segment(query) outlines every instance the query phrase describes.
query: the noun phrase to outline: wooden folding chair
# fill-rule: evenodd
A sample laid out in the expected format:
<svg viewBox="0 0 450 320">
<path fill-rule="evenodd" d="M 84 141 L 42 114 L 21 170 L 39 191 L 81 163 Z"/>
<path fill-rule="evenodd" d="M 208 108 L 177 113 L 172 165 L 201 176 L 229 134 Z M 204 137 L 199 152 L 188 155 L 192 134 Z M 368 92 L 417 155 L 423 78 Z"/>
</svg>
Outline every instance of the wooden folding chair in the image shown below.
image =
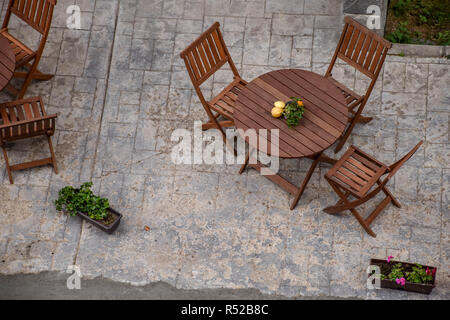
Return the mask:
<svg viewBox="0 0 450 320">
<path fill-rule="evenodd" d="M 352 131 L 356 123 L 367 123 L 371 121 L 373 117 L 363 117 L 361 114 L 369 98 L 384 63 L 387 52 L 392 45 L 391 43 L 374 32 L 349 17 L 345 17 L 344 21 L 345 23 L 341 36 L 331 62 L 325 75 L 334 85 L 340 89 L 346 98 L 349 111 L 351 115 L 348 120 L 349 125 L 340 139 L 338 144 L 335 149 L 335 153 L 341 150 Z M 337 81 L 332 76 L 332 71 L 337 59 L 337 57 L 355 68 L 371 79 L 371 81 L 365 94 L 361 96 Z"/>
<path fill-rule="evenodd" d="M 28 87 L 33 79 L 42 80 L 47 80 L 52 79 L 53 75 L 41 73 L 37 68 L 44 49 L 49 32 L 56 0 L 10 0 L 0 34 L 8 39 L 14 51 L 16 60 L 16 70 L 23 68 L 29 70 L 26 72 L 15 71 L 14 77 L 25 79 L 20 90 L 10 85 L 6 89 L 16 96 L 20 100 L 25 94 Z M 33 28 L 41 34 L 41 39 L 37 50 L 33 51 L 19 40 L 12 36 L 8 31 L 8 26 L 11 18 L 11 14 L 13 14 Z"/>
<path fill-rule="evenodd" d="M 368 234 L 376 238 L 376 234 L 371 230 L 370 225 L 373 221 L 386 206 L 390 202 L 401 208 L 400 204 L 386 187 L 388 182 L 406 161 L 416 152 L 423 142 L 421 140 L 411 151 L 398 161 L 389 166 L 384 164 L 352 145 L 343 156 L 324 176 L 340 198 L 336 205 L 325 208 L 324 211 L 330 214 L 335 214 L 349 209 Z M 356 207 L 366 202 L 378 194 L 381 190 L 386 195 L 385 199 L 374 209 L 366 219 L 362 218 L 355 208 Z M 386 177 L 381 182 L 381 177 L 387 173 Z M 357 199 L 355 200 L 349 200 L 350 195 Z M 375 188 L 372 188 L 375 184 L 379 185 Z"/>
<path fill-rule="evenodd" d="M 226 143 L 226 136 L 222 127 L 227 127 L 234 126 L 233 116 L 234 106 L 238 92 L 248 83 L 241 78 L 229 53 L 222 36 L 219 22 L 216 22 L 211 26 L 191 44 L 179 54 L 184 61 L 194 87 L 201 102 L 210 120 L 202 125 L 202 129 L 205 130 L 212 128 L 216 128 L 221 131 L 224 140 Z M 227 62 L 232 70 L 234 76 L 234 80 L 214 98 L 210 101 L 206 101 L 199 86 L 204 82 Z M 220 116 L 225 117 L 224 121 L 217 121 Z"/>
<path fill-rule="evenodd" d="M 22 100 L 0 104 L 0 145 L 2 149 L 10 182 L 13 185 L 12 171 L 18 170 L 50 164 L 54 167 L 54 173 L 58 173 L 54 151 L 51 138 L 55 131 L 57 114 L 47 115 L 41 97 L 35 97 Z M 11 166 L 9 162 L 6 150 L 6 142 L 19 140 L 40 135 L 45 135 L 47 136 L 51 157 L 39 160 L 32 161 Z"/>
</svg>

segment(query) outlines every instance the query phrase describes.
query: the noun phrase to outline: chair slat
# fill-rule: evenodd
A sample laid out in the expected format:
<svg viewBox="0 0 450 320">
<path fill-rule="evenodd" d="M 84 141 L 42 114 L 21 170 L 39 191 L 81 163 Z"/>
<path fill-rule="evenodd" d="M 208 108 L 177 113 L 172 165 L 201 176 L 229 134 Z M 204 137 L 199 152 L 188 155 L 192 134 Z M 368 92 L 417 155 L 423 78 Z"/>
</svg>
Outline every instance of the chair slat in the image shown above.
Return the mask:
<svg viewBox="0 0 450 320">
<path fill-rule="evenodd" d="M 30 120 L 34 118 L 32 113 L 31 106 L 29 103 L 25 103 L 23 106 L 25 113 L 26 119 L 29 120 Z"/>
<path fill-rule="evenodd" d="M 194 57 L 198 71 L 199 71 L 200 77 L 202 77 L 206 72 L 200 59 L 200 57 L 196 49 L 197 48 L 193 48 L 192 53 Z"/>
<path fill-rule="evenodd" d="M 346 31 L 344 40 L 340 48 L 339 49 L 340 52 L 345 55 L 351 37 L 354 29 L 353 25 L 347 25 L 346 27 Z"/>
<path fill-rule="evenodd" d="M 353 53 L 353 51 L 358 40 L 360 34 L 360 30 L 355 30 L 355 32 L 354 32 L 351 40 L 346 53 L 345 55 L 349 58 L 351 58 Z"/>
<path fill-rule="evenodd" d="M 19 7 L 18 6 L 18 11 L 21 13 L 23 13 L 25 7 L 26 1 L 27 0 L 22 0 Z"/>
<path fill-rule="evenodd" d="M 42 18 L 42 16 L 44 4 L 45 1 L 43 0 L 39 0 L 39 3 L 36 15 L 35 16 L 35 21 L 36 25 L 40 25 L 40 22 Z"/>
<path fill-rule="evenodd" d="M 218 64 L 220 60 L 217 50 L 215 46 L 213 38 L 212 37 L 210 33 L 207 37 L 207 40 L 209 44 L 209 46 L 214 57 L 216 64 Z"/>
<path fill-rule="evenodd" d="M 214 42 L 218 50 L 220 57 L 220 59 L 225 59 L 226 57 L 226 55 L 221 42 L 219 38 L 218 31 L 219 30 L 215 30 L 212 34 L 215 41 Z"/>
<path fill-rule="evenodd" d="M 11 121 L 11 123 L 14 123 L 19 121 L 17 116 L 15 110 L 14 106 L 9 106 L 8 108 L 8 112 L 9 118 Z"/>
<path fill-rule="evenodd" d="M 365 181 L 357 176 L 354 172 L 343 166 L 337 170 L 339 172 L 344 175 L 348 178 L 357 183 L 358 185 L 363 186 L 366 184 L 366 181 Z"/>
<path fill-rule="evenodd" d="M 38 102 L 32 101 L 34 102 L 31 102 L 32 109 L 34 114 L 34 118 L 42 117 L 41 116 L 37 103 Z"/>
<path fill-rule="evenodd" d="M 356 47 L 351 58 L 356 64 L 358 59 L 358 58 L 360 54 L 361 50 L 362 47 L 366 37 L 366 34 L 361 33 Z"/>
<path fill-rule="evenodd" d="M 375 173 L 372 170 L 370 175 L 365 171 L 366 167 L 365 167 L 360 163 L 350 158 L 349 158 L 341 165 L 344 167 L 348 169 L 365 181 L 369 181 Z"/>
<path fill-rule="evenodd" d="M 192 53 L 190 52 L 187 57 L 188 57 L 189 61 L 189 64 L 191 69 L 195 76 L 197 82 L 198 81 L 200 80 L 200 74 L 195 63 Z"/>
<path fill-rule="evenodd" d="M 208 60 L 206 56 L 206 54 L 203 47 L 201 43 L 197 46 L 197 49 L 200 55 L 202 61 L 207 73 L 210 72 L 211 68 L 211 67 Z"/>
<path fill-rule="evenodd" d="M 45 29 L 48 20 L 48 16 L 50 9 L 49 1 L 48 3 L 46 0 L 44 7 L 42 17 L 40 21 L 39 26 L 40 27 L 43 29 Z"/>
<path fill-rule="evenodd" d="M 334 175 L 335 178 L 346 184 L 351 188 L 357 192 L 361 189 L 361 186 L 360 186 L 348 178 L 338 171 L 336 171 Z"/>
<path fill-rule="evenodd" d="M 371 44 L 370 47 L 369 52 L 367 56 L 365 61 L 364 68 L 368 70 L 375 52 L 379 43 L 374 39 L 373 39 Z"/>
<path fill-rule="evenodd" d="M 211 51 L 208 43 L 206 39 L 206 38 L 200 43 L 203 45 L 203 49 L 205 50 L 209 63 L 212 69 L 215 64 L 216 64 L 212 56 L 212 52 Z"/>
<path fill-rule="evenodd" d="M 382 53 L 384 48 L 380 45 L 377 49 L 375 56 L 372 62 L 369 71 L 370 69 L 370 72 L 374 73 L 377 66 L 380 60 L 381 56 Z"/>
<path fill-rule="evenodd" d="M 33 0 L 32 3 L 33 1 L 30 12 L 29 13 L 29 18 L 31 21 L 35 21 L 36 11 L 37 6 L 38 2 L 38 0 Z"/>
<path fill-rule="evenodd" d="M 371 159 L 367 159 L 366 157 L 362 156 L 355 152 L 355 153 L 352 154 L 352 156 L 355 160 L 360 162 L 368 168 L 375 172 L 381 167 L 379 165 L 374 163 Z"/>
<path fill-rule="evenodd" d="M 32 2 L 31 0 L 27 0 L 26 3 L 26 5 L 23 12 L 25 17 L 29 19 L 30 10 Z"/>
<path fill-rule="evenodd" d="M 363 65 L 369 49 L 370 45 L 372 41 L 372 39 L 371 35 L 367 35 L 366 39 L 365 40 L 364 46 L 357 62 L 359 65 Z"/>
</svg>

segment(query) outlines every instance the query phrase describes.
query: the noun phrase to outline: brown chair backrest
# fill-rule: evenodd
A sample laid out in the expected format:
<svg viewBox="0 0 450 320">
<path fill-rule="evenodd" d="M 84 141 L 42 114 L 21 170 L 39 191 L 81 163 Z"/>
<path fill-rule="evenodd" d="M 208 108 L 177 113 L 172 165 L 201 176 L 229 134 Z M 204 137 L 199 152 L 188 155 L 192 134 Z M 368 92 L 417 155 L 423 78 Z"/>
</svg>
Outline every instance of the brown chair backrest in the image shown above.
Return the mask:
<svg viewBox="0 0 450 320">
<path fill-rule="evenodd" d="M 45 134 L 53 135 L 55 129 L 55 120 L 58 115 L 47 115 L 43 106 L 42 98 L 29 98 L 27 99 L 0 104 L 0 142 L 9 141 Z"/>
<path fill-rule="evenodd" d="M 227 62 L 228 62 L 234 75 L 239 77 L 239 74 L 234 64 L 228 51 L 220 31 L 220 26 L 219 22 L 216 22 L 211 26 L 192 43 L 180 53 L 180 56 L 184 61 L 191 79 L 196 88 L 199 86 L 218 70 Z"/>
<path fill-rule="evenodd" d="M 5 17 L 3 28 L 7 28 L 10 18 L 11 14 L 15 15 L 43 35 L 47 34 L 49 30 L 53 14 L 54 7 L 57 1 L 55 0 L 10 0 Z"/>
<path fill-rule="evenodd" d="M 347 16 L 344 19 L 345 24 L 335 52 L 327 72 L 326 76 L 331 75 L 331 72 L 337 58 L 341 59 L 354 67 L 359 71 L 363 73 L 375 82 L 382 67 L 388 50 L 392 45 L 389 41 L 383 38 L 374 32 L 370 30 L 353 19 Z"/>
</svg>

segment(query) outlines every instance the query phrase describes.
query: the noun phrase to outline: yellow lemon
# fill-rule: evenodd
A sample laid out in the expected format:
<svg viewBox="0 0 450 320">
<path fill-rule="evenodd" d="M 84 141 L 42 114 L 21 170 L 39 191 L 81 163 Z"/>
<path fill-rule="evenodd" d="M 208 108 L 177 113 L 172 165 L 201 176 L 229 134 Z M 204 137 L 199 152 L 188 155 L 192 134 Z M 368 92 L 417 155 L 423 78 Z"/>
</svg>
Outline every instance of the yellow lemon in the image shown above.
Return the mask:
<svg viewBox="0 0 450 320">
<path fill-rule="evenodd" d="M 282 110 L 285 106 L 285 103 L 282 101 L 276 101 L 274 104 L 274 106 L 277 108 L 281 108 Z"/>
<path fill-rule="evenodd" d="M 273 117 L 277 118 L 281 116 L 283 112 L 283 108 L 275 107 L 273 109 L 272 107 L 271 113 Z"/>
</svg>

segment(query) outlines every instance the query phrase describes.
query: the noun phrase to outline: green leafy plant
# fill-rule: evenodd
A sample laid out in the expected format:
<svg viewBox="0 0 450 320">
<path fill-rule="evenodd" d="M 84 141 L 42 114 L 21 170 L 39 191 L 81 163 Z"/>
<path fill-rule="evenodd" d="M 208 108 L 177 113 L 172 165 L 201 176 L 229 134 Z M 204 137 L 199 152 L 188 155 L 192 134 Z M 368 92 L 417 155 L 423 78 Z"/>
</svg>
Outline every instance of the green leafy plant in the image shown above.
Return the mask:
<svg viewBox="0 0 450 320">
<path fill-rule="evenodd" d="M 410 43 L 411 41 L 411 34 L 407 27 L 408 23 L 406 22 L 401 22 L 394 32 L 391 33 L 385 36 L 386 39 L 394 43 Z"/>
<path fill-rule="evenodd" d="M 421 23 L 427 23 L 428 19 L 427 20 L 427 16 L 420 14 L 419 17 Z"/>
<path fill-rule="evenodd" d="M 416 264 L 416 265 L 412 267 L 412 271 L 406 273 L 407 275 L 407 279 L 409 282 L 416 283 L 428 283 L 432 282 L 433 278 L 433 273 L 435 272 L 435 268 L 433 272 L 427 268 L 427 269 L 423 268 L 421 264 Z"/>
<path fill-rule="evenodd" d="M 92 182 L 88 182 L 81 185 L 80 189 L 76 189 L 71 186 L 67 186 L 61 189 L 58 194 L 58 198 L 55 202 L 56 209 L 59 211 L 63 211 L 72 216 L 76 215 L 79 212 L 87 214 L 92 219 L 99 220 L 106 219 L 110 213 L 106 210 L 109 208 L 109 200 L 95 195 L 91 192 Z"/>
<path fill-rule="evenodd" d="M 438 32 L 436 39 L 435 38 L 437 44 L 442 45 L 450 45 L 450 31 L 446 30 L 448 31 L 440 32 Z"/>
<path fill-rule="evenodd" d="M 395 16 L 397 16 L 397 17 L 402 15 L 406 13 L 405 12 L 411 8 L 412 0 L 398 0 L 393 4 L 392 8 Z"/>
<path fill-rule="evenodd" d="M 450 40 L 448 35 L 450 28 L 450 2 L 447 0 L 390 0 L 387 14 L 386 33 L 386 38 L 392 42 L 399 43 L 430 44 L 439 45 L 450 45 Z"/>
<path fill-rule="evenodd" d="M 389 279 L 394 280 L 402 278 L 404 278 L 404 275 L 402 265 L 401 263 L 397 263 L 392 267 L 391 271 L 388 276 Z"/>
<path fill-rule="evenodd" d="M 303 116 L 304 111 L 304 107 L 302 99 L 297 97 L 291 97 L 292 100 L 286 103 L 283 113 L 284 116 L 287 121 L 287 124 L 289 128 L 291 128 L 297 125 Z"/>
</svg>

